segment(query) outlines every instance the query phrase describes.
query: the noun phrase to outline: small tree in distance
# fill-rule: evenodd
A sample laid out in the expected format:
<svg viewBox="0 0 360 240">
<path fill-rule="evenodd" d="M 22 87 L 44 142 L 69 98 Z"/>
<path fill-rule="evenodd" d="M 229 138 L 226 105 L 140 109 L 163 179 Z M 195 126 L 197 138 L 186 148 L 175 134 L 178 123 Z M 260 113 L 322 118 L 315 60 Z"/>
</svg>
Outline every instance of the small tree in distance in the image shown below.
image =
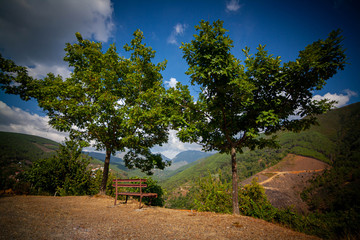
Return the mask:
<svg viewBox="0 0 360 240">
<path fill-rule="evenodd" d="M 316 115 L 321 114 L 330 109 L 333 103 L 326 100 L 317 101 L 312 99 L 313 91 L 322 89 L 328 79 L 344 68 L 346 57 L 341 44 L 342 40 L 339 30 L 331 32 L 326 40 L 319 40 L 307 46 L 299 55 L 296 60 L 282 63 L 280 58 L 269 54 L 261 44 L 254 55 L 250 55 L 250 49 L 246 47 L 243 51 L 246 60 L 242 63 L 230 53 L 234 43 L 226 34 L 227 30 L 223 28 L 223 22 L 219 20 L 211 24 L 203 20 L 195 29 L 199 32 L 190 43 L 183 43 L 181 47 L 189 68 L 186 73 L 190 76 L 192 85 L 198 84 L 202 90 L 197 101 L 189 105 L 184 114 L 187 123 L 179 128 L 178 137 L 185 142 L 197 142 L 207 151 L 217 150 L 221 153 L 230 153 L 232 168 L 232 205 L 234 214 L 239 214 L 238 195 L 238 183 L 236 154 L 241 153 L 246 146 L 251 149 L 269 147 L 277 147 L 276 136 L 272 135 L 279 130 L 301 131 L 316 123 Z M 303 119 L 290 119 L 291 115 L 299 115 Z"/>
</svg>

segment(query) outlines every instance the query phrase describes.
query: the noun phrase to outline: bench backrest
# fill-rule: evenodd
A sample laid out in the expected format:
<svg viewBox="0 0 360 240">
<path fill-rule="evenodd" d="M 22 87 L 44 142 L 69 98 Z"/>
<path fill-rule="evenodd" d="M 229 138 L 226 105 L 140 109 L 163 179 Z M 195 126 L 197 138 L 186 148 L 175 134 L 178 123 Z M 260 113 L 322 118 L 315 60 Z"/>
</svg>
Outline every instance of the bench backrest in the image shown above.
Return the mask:
<svg viewBox="0 0 360 240">
<path fill-rule="evenodd" d="M 148 181 L 145 179 L 115 179 L 112 181 L 116 183 L 112 185 L 116 188 L 116 192 L 118 187 L 129 187 L 140 188 L 140 193 L 142 193 L 142 189 L 143 187 L 147 187 L 146 181 Z"/>
</svg>

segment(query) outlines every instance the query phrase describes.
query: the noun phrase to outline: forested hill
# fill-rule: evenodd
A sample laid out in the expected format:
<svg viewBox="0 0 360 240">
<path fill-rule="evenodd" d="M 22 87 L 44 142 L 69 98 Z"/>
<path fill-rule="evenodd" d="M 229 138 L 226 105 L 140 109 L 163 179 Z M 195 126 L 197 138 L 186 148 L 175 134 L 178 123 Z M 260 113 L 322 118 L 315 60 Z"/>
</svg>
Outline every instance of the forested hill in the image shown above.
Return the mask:
<svg viewBox="0 0 360 240">
<path fill-rule="evenodd" d="M 58 149 L 59 143 L 48 139 L 36 136 L 24 134 L 7 132 L 0 132 L 0 159 L 2 163 L 7 162 L 24 162 L 32 162 L 39 159 L 48 157 L 54 153 Z"/>
<path fill-rule="evenodd" d="M 9 176 L 13 175 L 17 172 L 28 169 L 34 161 L 45 158 L 49 157 L 54 154 L 59 145 L 59 144 L 53 141 L 41 137 L 24 134 L 5 132 L 0 132 L 0 185 L 1 189 L 6 189 L 9 181 Z"/>
<path fill-rule="evenodd" d="M 359 135 L 350 134 L 360 131 L 360 103 L 355 103 L 342 108 L 334 109 L 325 114 L 318 116 L 318 125 L 313 126 L 308 130 L 299 133 L 287 132 L 278 132 L 278 138 L 281 148 L 277 149 L 266 149 L 250 151 L 245 149 L 243 154 L 238 154 L 238 170 L 240 181 L 277 163 L 289 153 L 295 154 L 308 157 L 312 157 L 332 165 L 334 161 L 342 151 L 342 149 L 349 148 L 348 141 L 359 142 Z M 205 176 L 209 172 L 215 174 L 220 170 L 224 176 L 230 180 L 231 167 L 230 160 L 230 156 L 226 154 L 215 154 L 205 159 L 201 159 L 184 167 L 184 169 L 164 182 L 163 185 L 169 190 L 175 189 L 181 185 L 194 182 L 198 180 L 200 176 Z M 355 146 L 353 148 L 360 149 Z"/>
</svg>

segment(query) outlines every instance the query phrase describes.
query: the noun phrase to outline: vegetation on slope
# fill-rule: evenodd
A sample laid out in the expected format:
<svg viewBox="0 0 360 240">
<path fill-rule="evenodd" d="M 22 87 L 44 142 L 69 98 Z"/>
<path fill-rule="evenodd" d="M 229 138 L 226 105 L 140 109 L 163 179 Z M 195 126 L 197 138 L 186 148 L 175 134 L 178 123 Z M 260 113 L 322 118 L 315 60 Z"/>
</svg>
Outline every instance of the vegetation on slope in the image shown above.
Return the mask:
<svg viewBox="0 0 360 240">
<path fill-rule="evenodd" d="M 360 206 L 357 200 L 360 198 L 360 102 L 340 109 L 335 109 L 319 117 L 319 125 L 301 133 L 280 132 L 278 138 L 281 148 L 274 150 L 268 149 L 251 151 L 246 151 L 238 157 L 240 178 L 245 178 L 251 175 L 277 163 L 286 154 L 291 153 L 315 158 L 330 164 L 332 168 L 312 181 L 313 183 L 302 195 L 315 212 L 305 216 L 296 215 L 291 209 L 277 210 L 267 204 L 267 200 L 254 205 L 254 201 L 243 196 L 238 196 L 244 207 L 251 210 L 242 213 L 249 215 L 284 224 L 297 230 L 302 231 L 325 238 L 357 238 L 360 234 L 358 228 L 360 224 Z M 168 201 L 168 206 L 175 208 L 190 208 L 210 211 L 227 212 L 231 211 L 225 206 L 229 206 L 230 202 L 224 202 L 225 196 L 230 200 L 229 176 L 223 175 L 220 181 L 215 179 L 219 168 L 224 173 L 229 172 L 230 164 L 228 155 L 217 154 L 208 158 L 195 162 L 192 166 L 167 180 L 163 185 L 173 192 Z M 210 179 L 204 180 L 210 173 Z M 262 194 L 259 189 L 258 194 Z"/>
<path fill-rule="evenodd" d="M 313 179 L 311 186 L 303 192 L 302 196 L 308 203 L 314 212 L 306 216 L 301 216 L 293 213 L 291 209 L 278 210 L 271 206 L 263 194 L 263 189 L 254 183 L 240 190 L 239 202 L 243 214 L 268 220 L 286 225 L 294 229 L 317 235 L 326 238 L 349 237 L 358 236 L 357 228 L 360 224 L 360 208 L 358 202 L 360 190 L 360 139 L 360 102 L 340 109 L 335 109 L 324 115 L 319 116 L 319 126 L 314 126 L 310 130 L 297 134 L 286 132 L 279 133 L 279 142 L 281 146 L 279 149 L 268 149 L 249 151 L 245 149 L 243 154 L 238 157 L 239 165 L 240 179 L 244 179 L 279 162 L 283 157 L 289 153 L 297 154 L 316 158 L 330 164 L 333 167 L 320 177 Z M 230 174 L 225 174 L 230 172 L 229 156 L 222 154 L 216 154 L 207 158 L 199 160 L 176 170 L 179 172 L 161 184 L 175 193 L 167 201 L 168 206 L 176 208 L 188 208 L 206 211 L 225 212 L 231 212 L 231 204 L 226 202 L 230 199 Z M 55 148 L 56 144 L 43 140 L 30 137 L 27 141 L 23 140 L 12 140 L 7 133 L 0 133 L 6 136 L 2 145 L 13 142 L 12 146 L 26 145 L 30 143 L 29 152 L 48 149 L 47 153 L 53 154 L 51 147 Z M 62 187 L 56 188 L 61 195 L 80 194 L 72 191 L 77 188 L 70 189 L 66 184 Z M 96 174 L 94 180 L 97 187 L 101 180 L 101 175 Z M 259 196 L 259 201 L 255 201 L 249 194 Z M 18 137 L 28 139 L 27 135 L 14 134 Z M 179 186 L 183 186 L 178 193 L 176 190 Z M 77 184 L 68 180 L 67 184 Z M 36 180 L 34 184 L 38 183 L 45 182 Z M 33 176 L 41 176 L 41 174 L 33 174 Z M 85 191 L 81 194 L 91 194 Z M 53 195 L 53 191 L 46 190 Z"/>
<path fill-rule="evenodd" d="M 43 159 L 51 156 L 55 154 L 55 150 L 58 148 L 59 144 L 51 140 L 40 137 L 24 134 L 5 132 L 0 132 L 0 189 L 3 190 L 10 188 L 14 183 L 15 179 L 9 176 L 13 176 L 19 172 L 28 169 L 31 163 L 39 159 Z"/>
<path fill-rule="evenodd" d="M 345 120 L 351 118 L 358 122 L 359 118 L 353 117 L 353 113 L 360 111 L 360 102 L 346 107 L 330 111 L 326 114 L 318 116 L 318 121 L 319 125 L 314 126 L 307 130 L 299 133 L 295 133 L 286 131 L 278 133 L 278 141 L 281 148 L 275 149 L 265 149 L 252 151 L 244 150 L 244 153 L 237 156 L 240 181 L 277 163 L 289 153 L 310 157 L 320 160 L 331 165 L 337 154 L 337 147 L 340 140 L 337 136 L 340 132 Z M 230 156 L 226 154 L 215 154 L 205 159 L 201 159 L 193 163 L 186 166 L 182 171 L 163 182 L 164 187 L 171 191 L 183 184 L 187 182 L 192 182 L 200 177 L 206 176 L 208 171 L 214 175 L 220 169 L 223 173 L 225 178 L 230 177 L 226 174 L 231 167 L 229 160 Z"/>
</svg>

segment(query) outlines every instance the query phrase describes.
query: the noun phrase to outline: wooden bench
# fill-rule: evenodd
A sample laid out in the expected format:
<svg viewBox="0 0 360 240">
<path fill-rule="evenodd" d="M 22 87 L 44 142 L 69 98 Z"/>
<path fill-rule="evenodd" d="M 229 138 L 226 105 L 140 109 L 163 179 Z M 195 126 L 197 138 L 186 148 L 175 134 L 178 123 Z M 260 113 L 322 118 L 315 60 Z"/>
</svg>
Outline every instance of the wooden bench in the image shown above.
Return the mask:
<svg viewBox="0 0 360 240">
<path fill-rule="evenodd" d="M 122 195 L 126 196 L 125 204 L 126 203 L 127 203 L 128 196 L 139 196 L 140 198 L 140 203 L 139 208 L 141 208 L 141 204 L 143 196 L 144 197 L 154 197 L 156 198 L 158 196 L 157 193 L 145 193 L 143 192 L 143 188 L 147 187 L 146 181 L 148 181 L 145 179 L 114 179 L 113 182 L 116 183 L 112 185 L 115 187 L 115 201 L 114 205 L 116 205 L 117 201 L 117 196 Z M 140 192 L 119 192 L 118 188 L 139 188 Z"/>
</svg>

